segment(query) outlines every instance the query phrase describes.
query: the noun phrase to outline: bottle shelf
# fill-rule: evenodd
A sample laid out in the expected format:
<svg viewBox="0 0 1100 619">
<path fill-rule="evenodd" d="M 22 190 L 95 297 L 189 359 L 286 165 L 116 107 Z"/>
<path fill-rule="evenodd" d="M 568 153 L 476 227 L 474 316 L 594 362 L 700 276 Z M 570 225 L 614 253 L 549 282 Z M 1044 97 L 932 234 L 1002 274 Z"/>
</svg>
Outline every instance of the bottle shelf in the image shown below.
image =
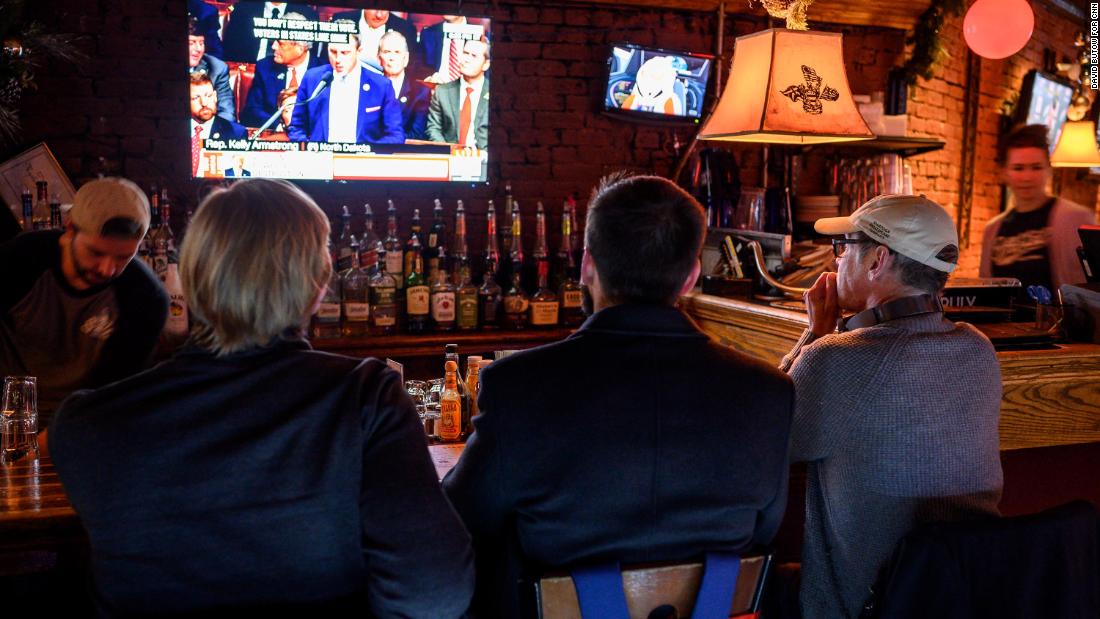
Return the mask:
<svg viewBox="0 0 1100 619">
<path fill-rule="evenodd" d="M 420 357 L 442 358 L 442 352 L 445 344 L 457 344 L 462 355 L 490 353 L 497 350 L 525 349 L 560 340 L 570 335 L 575 329 L 560 326 L 550 329 L 539 329 L 430 333 L 419 335 L 404 334 L 386 335 L 370 335 L 359 337 L 346 337 L 330 339 L 311 339 L 310 342 L 314 349 L 357 357 L 376 357 L 381 359 L 392 358 L 398 360 Z"/>
</svg>

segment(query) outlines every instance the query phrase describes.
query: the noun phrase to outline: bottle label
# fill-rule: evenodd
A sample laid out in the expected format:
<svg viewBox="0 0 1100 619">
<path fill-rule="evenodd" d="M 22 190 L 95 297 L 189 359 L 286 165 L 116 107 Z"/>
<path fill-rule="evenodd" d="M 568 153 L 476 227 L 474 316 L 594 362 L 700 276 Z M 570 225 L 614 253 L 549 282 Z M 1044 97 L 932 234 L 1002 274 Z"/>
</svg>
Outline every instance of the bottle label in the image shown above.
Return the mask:
<svg viewBox="0 0 1100 619">
<path fill-rule="evenodd" d="M 437 322 L 447 322 L 454 321 L 456 316 L 455 299 L 455 294 L 452 292 L 441 292 L 431 296 L 431 314 L 433 319 Z"/>
<path fill-rule="evenodd" d="M 379 327 L 388 327 L 396 325 L 396 293 L 394 288 L 386 286 L 377 286 L 370 289 L 370 300 L 372 319 L 372 324 Z"/>
<path fill-rule="evenodd" d="M 347 321 L 360 322 L 367 321 L 369 318 L 369 306 L 367 303 L 355 302 L 344 302 L 344 316 Z"/>
<path fill-rule="evenodd" d="M 441 439 L 448 441 L 458 440 L 461 435 L 461 413 L 460 400 L 456 399 L 445 399 L 440 402 L 440 416 L 437 431 Z"/>
<path fill-rule="evenodd" d="M 580 290 L 569 290 L 562 293 L 562 307 L 564 308 L 573 309 L 582 307 L 583 295 Z"/>
<path fill-rule="evenodd" d="M 377 249 L 375 249 L 365 251 L 360 253 L 360 262 L 361 268 L 370 272 L 375 270 L 378 260 Z"/>
<path fill-rule="evenodd" d="M 427 246 L 431 248 L 437 247 L 439 243 L 438 240 L 438 235 L 434 232 L 430 232 L 428 237 Z"/>
<path fill-rule="evenodd" d="M 429 287 L 422 285 L 417 285 L 406 290 L 406 303 L 407 301 L 406 311 L 408 315 L 424 316 L 429 314 L 429 304 L 430 296 Z"/>
<path fill-rule="evenodd" d="M 530 303 L 531 321 L 533 325 L 543 326 L 556 325 L 558 321 L 558 303 L 555 301 L 535 301 Z"/>
<path fill-rule="evenodd" d="M 372 286 L 370 289 L 370 303 L 372 306 L 385 305 L 394 305 L 396 294 L 394 287 L 384 286 Z"/>
<path fill-rule="evenodd" d="M 322 302 L 319 307 L 316 314 L 316 318 L 321 322 L 338 322 L 340 319 L 340 304 L 336 303 L 326 303 Z"/>
<path fill-rule="evenodd" d="M 477 326 L 478 308 L 478 301 L 476 295 L 468 294 L 468 295 L 458 295 L 458 308 L 457 323 L 460 328 L 474 328 Z"/>
<path fill-rule="evenodd" d="M 386 270 L 390 275 L 400 279 L 403 272 L 402 269 L 403 268 L 402 255 L 398 252 L 388 252 L 385 257 Z"/>
<path fill-rule="evenodd" d="M 524 313 L 527 311 L 529 303 L 526 298 L 518 295 L 504 297 L 504 308 L 506 313 Z"/>
</svg>

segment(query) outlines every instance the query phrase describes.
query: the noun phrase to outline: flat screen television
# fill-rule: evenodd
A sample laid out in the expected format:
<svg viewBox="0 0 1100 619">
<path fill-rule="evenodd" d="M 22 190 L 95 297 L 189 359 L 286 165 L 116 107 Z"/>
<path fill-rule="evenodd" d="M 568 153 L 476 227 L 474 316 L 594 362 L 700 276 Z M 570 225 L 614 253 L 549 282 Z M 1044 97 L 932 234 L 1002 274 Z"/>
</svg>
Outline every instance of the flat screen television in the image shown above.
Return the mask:
<svg viewBox="0 0 1100 619">
<path fill-rule="evenodd" d="M 607 62 L 607 78 L 603 108 L 605 112 L 655 120 L 690 122 L 699 123 L 702 113 L 713 56 L 647 47 L 626 43 L 612 45 Z"/>
<path fill-rule="evenodd" d="M 248 0 L 215 2 L 188 0 L 188 53 L 191 115 L 189 133 L 193 178 L 259 177 L 288 179 L 487 182 L 489 105 L 490 19 L 483 18 L 291 3 L 276 5 Z"/>
<path fill-rule="evenodd" d="M 1050 151 L 1053 152 L 1061 133 L 1073 96 L 1073 87 L 1047 74 L 1033 70 L 1025 76 L 1018 104 L 1016 122 L 1024 124 L 1041 124 L 1049 127 L 1048 136 Z"/>
</svg>

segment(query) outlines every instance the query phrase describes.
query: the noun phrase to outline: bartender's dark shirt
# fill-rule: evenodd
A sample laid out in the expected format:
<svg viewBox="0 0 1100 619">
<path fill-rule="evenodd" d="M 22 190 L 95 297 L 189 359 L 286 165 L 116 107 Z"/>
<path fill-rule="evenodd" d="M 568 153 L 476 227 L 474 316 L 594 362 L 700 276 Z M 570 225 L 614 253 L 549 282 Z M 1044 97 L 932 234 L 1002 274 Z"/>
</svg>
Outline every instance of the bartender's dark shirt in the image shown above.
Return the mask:
<svg viewBox="0 0 1100 619">
<path fill-rule="evenodd" d="M 1052 290 L 1052 282 L 1048 247 L 1050 236 L 1049 217 L 1057 198 L 1051 198 L 1040 208 L 1029 212 L 1009 211 L 1000 225 L 991 255 L 993 277 L 1011 277 L 1019 279 L 1024 286 L 1040 285 Z"/>
</svg>

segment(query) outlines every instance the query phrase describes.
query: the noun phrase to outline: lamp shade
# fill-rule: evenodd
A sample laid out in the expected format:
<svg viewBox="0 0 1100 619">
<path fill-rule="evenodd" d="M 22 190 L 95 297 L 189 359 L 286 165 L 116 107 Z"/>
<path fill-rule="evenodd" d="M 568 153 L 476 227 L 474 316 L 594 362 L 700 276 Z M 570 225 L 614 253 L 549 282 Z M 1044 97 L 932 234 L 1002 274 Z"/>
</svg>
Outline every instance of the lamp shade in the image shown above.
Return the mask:
<svg viewBox="0 0 1100 619">
<path fill-rule="evenodd" d="M 838 33 L 770 29 L 737 38 L 730 74 L 724 91 L 713 113 L 700 133 L 700 139 L 789 144 L 811 144 L 871 139 L 875 136 L 869 130 L 852 98 L 843 63 L 842 36 Z"/>
<path fill-rule="evenodd" d="M 1056 147 L 1050 158 L 1051 166 L 1056 167 L 1095 167 L 1100 166 L 1100 150 L 1097 145 L 1095 121 L 1070 121 L 1065 124 Z"/>
</svg>

